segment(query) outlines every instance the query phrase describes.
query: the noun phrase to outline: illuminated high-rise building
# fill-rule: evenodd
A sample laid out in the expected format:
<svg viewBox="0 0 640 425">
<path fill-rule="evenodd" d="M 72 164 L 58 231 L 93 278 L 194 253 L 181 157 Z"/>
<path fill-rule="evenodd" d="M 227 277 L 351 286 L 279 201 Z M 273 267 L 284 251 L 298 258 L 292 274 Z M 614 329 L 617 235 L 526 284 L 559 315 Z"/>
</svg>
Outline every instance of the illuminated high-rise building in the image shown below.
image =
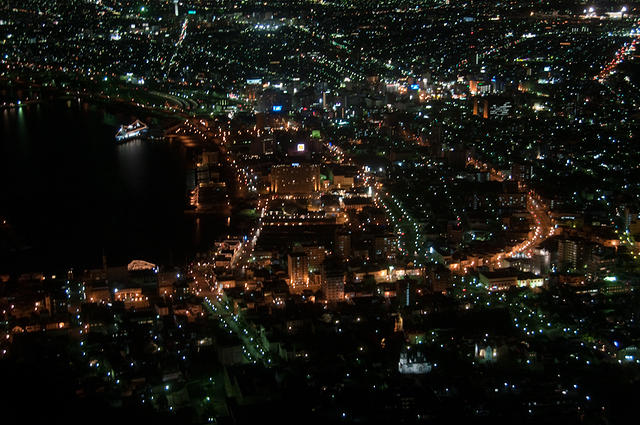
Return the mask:
<svg viewBox="0 0 640 425">
<path fill-rule="evenodd" d="M 295 252 L 288 255 L 288 271 L 290 283 L 290 291 L 293 293 L 299 293 L 308 288 L 309 282 L 309 259 L 306 253 L 302 252 Z"/>
<path fill-rule="evenodd" d="M 336 236 L 334 252 L 341 257 L 346 257 L 350 256 L 351 252 L 351 236 L 350 232 L 339 232 Z"/>
<path fill-rule="evenodd" d="M 344 266 L 341 261 L 336 258 L 329 258 L 323 263 L 322 272 L 322 290 L 324 298 L 328 303 L 333 303 L 343 301 L 344 299 L 345 277 Z"/>
</svg>

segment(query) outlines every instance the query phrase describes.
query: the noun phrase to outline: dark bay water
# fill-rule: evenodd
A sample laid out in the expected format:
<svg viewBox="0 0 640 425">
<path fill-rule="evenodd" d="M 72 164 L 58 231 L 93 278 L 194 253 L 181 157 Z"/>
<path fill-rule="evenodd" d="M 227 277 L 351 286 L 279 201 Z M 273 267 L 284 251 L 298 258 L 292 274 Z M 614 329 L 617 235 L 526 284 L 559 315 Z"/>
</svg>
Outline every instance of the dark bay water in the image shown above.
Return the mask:
<svg viewBox="0 0 640 425">
<path fill-rule="evenodd" d="M 5 217 L 10 225 L 9 231 L 5 226 L 0 261 L 0 269 L 19 271 L 58 270 L 69 267 L 84 268 L 100 267 L 104 251 L 109 265 L 122 265 L 133 259 L 143 259 L 163 264 L 180 263 L 210 243 L 227 229 L 223 218 L 210 218 L 196 222 L 195 217 L 184 214 L 190 182 L 190 164 L 194 154 L 177 143 L 146 141 L 135 141 L 119 145 L 113 140 L 118 125 L 143 117 L 74 100 L 53 100 L 11 109 L 0 110 L 0 217 Z"/>
</svg>

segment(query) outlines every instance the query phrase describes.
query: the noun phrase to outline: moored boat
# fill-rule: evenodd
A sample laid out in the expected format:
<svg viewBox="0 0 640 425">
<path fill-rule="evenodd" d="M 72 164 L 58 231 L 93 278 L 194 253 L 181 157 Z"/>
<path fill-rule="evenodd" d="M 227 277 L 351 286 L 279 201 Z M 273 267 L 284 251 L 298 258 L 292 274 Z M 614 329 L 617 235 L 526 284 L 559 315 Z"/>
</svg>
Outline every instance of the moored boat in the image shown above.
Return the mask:
<svg viewBox="0 0 640 425">
<path fill-rule="evenodd" d="M 137 138 L 142 138 L 146 136 L 149 130 L 146 124 L 139 120 L 135 120 L 133 123 L 127 126 L 121 126 L 115 136 L 116 141 L 122 142 Z"/>
</svg>

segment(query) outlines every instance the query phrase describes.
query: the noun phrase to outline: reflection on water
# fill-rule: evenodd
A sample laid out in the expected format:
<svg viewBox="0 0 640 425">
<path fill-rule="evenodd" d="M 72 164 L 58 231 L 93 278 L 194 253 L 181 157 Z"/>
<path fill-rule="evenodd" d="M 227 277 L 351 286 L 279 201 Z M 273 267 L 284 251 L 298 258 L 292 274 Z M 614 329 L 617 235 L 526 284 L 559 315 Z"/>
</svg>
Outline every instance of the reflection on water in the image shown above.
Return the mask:
<svg viewBox="0 0 640 425">
<path fill-rule="evenodd" d="M 125 182 L 135 191 L 142 191 L 148 183 L 146 180 L 148 176 L 146 157 L 148 153 L 145 149 L 145 142 L 137 138 L 126 143 L 118 144 L 116 149 L 118 161 L 120 165 L 122 174 Z"/>
</svg>

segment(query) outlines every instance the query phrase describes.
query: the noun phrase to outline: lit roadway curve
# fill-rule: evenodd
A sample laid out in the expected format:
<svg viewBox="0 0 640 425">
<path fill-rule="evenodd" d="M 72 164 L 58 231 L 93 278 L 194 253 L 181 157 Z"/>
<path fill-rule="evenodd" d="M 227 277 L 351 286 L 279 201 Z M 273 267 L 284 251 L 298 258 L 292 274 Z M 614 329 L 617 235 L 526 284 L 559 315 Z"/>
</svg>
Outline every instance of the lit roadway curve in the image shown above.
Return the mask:
<svg viewBox="0 0 640 425">
<path fill-rule="evenodd" d="M 549 237 L 555 235 L 555 228 L 550 216 L 548 207 L 534 190 L 528 188 L 524 183 L 520 183 L 521 187 L 527 190 L 527 210 L 535 223 L 528 235 L 527 239 L 496 254 L 492 257 L 488 265 L 499 269 L 503 259 L 512 257 L 517 254 L 527 253 Z M 442 259 L 437 257 L 429 252 L 421 241 L 419 226 L 398 201 L 387 193 L 379 193 L 377 194 L 387 213 L 400 231 L 401 244 L 404 245 L 404 253 L 410 255 L 420 264 L 422 260 L 442 263 Z M 489 172 L 492 180 L 499 181 L 505 180 L 504 174 L 473 158 L 469 157 L 466 165 L 470 165 L 480 170 Z"/>
<path fill-rule="evenodd" d="M 555 231 L 553 223 L 550 217 L 548 207 L 536 192 L 528 188 L 527 195 L 527 210 L 533 218 L 534 225 L 527 239 L 511 247 L 496 255 L 492 260 L 492 265 L 496 267 L 500 267 L 502 259 L 511 257 L 517 254 L 526 252 L 534 248 L 549 237 L 554 235 Z M 501 172 L 489 167 L 487 164 L 469 157 L 466 163 L 480 170 L 489 172 L 492 180 L 498 181 L 502 181 L 506 178 Z M 521 186 L 527 189 L 525 184 L 521 182 Z"/>
</svg>

